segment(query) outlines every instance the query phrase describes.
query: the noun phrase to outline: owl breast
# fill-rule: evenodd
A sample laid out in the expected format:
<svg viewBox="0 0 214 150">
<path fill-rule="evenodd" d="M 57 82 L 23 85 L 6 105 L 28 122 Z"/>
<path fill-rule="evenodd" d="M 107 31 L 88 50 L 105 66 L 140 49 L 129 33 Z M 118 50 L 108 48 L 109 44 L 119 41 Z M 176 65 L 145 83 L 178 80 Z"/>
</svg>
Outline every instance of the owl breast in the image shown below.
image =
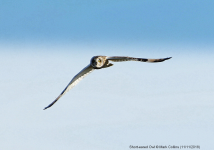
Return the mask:
<svg viewBox="0 0 214 150">
<path fill-rule="evenodd" d="M 99 69 L 103 68 L 106 62 L 106 56 L 95 56 L 93 57 L 92 57 L 90 62 L 93 68 L 95 69 Z"/>
</svg>

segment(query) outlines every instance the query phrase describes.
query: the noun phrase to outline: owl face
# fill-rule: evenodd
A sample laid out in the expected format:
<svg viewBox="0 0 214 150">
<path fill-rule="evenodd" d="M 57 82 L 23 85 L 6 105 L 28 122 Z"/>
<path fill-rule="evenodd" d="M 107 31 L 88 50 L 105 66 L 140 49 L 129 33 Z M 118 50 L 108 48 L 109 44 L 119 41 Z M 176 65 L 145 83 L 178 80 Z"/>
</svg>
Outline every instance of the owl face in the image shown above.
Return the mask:
<svg viewBox="0 0 214 150">
<path fill-rule="evenodd" d="M 93 58 L 92 56 L 91 62 L 91 66 L 92 64 L 93 68 L 97 69 L 101 69 L 104 65 L 106 60 L 105 58 L 107 57 L 103 56 L 94 56 Z"/>
</svg>

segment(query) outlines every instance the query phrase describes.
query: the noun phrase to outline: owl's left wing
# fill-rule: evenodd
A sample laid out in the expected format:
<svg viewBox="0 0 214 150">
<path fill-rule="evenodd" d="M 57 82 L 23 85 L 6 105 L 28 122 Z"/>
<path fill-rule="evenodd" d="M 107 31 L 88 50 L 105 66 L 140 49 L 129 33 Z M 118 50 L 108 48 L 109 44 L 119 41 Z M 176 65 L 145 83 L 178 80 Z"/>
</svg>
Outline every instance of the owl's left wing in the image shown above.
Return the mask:
<svg viewBox="0 0 214 150">
<path fill-rule="evenodd" d="M 61 96 L 62 96 L 72 88 L 82 79 L 87 75 L 93 71 L 94 70 L 92 66 L 90 64 L 83 69 L 75 76 L 73 78 L 66 87 L 56 99 L 50 104 L 46 107 L 45 106 L 44 110 L 50 107 L 58 101 Z"/>
<path fill-rule="evenodd" d="M 134 61 L 149 62 L 160 62 L 170 59 L 171 57 L 156 59 L 152 59 L 142 58 L 138 58 L 123 56 L 109 56 L 111 57 L 107 57 L 107 61 L 108 60 L 115 62 L 128 61 Z"/>
</svg>

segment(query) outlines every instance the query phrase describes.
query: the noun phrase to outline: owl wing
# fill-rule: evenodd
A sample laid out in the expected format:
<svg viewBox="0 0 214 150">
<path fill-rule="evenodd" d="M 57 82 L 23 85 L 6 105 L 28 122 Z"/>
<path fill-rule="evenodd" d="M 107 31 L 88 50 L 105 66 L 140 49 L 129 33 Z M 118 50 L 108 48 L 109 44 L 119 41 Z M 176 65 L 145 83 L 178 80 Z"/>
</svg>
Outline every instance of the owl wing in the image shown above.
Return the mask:
<svg viewBox="0 0 214 150">
<path fill-rule="evenodd" d="M 94 70 L 92 66 L 90 64 L 83 69 L 75 76 L 73 78 L 66 87 L 56 99 L 50 104 L 46 107 L 45 106 L 44 110 L 50 107 L 58 101 L 60 97 L 61 97 L 72 88 L 82 79 L 87 75 L 93 71 Z"/>
<path fill-rule="evenodd" d="M 138 58 L 123 56 L 109 56 L 111 57 L 107 57 L 107 61 L 108 60 L 115 62 L 128 61 L 134 61 L 149 62 L 160 62 L 170 59 L 171 57 L 156 59 L 152 59 L 142 58 Z"/>
</svg>

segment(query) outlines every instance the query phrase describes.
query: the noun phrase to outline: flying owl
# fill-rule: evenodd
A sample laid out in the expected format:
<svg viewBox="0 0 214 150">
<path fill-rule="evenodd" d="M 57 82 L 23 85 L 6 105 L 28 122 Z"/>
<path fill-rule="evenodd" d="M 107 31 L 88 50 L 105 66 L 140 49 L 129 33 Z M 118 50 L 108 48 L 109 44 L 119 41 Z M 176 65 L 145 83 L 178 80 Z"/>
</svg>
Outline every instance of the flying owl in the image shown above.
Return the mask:
<svg viewBox="0 0 214 150">
<path fill-rule="evenodd" d="M 96 69 L 100 69 L 110 67 L 114 65 L 109 61 L 115 62 L 130 61 L 151 62 L 161 62 L 170 59 L 171 57 L 156 59 L 137 58 L 132 57 L 120 56 L 109 56 L 111 57 L 103 56 L 95 56 L 91 58 L 90 63 L 90 64 L 83 69 L 75 76 L 73 78 L 66 87 L 56 99 L 50 104 L 46 107 L 45 106 L 44 110 L 50 107 L 54 104 L 67 92 L 72 88 L 82 79 L 87 75 L 92 72 L 92 71 Z"/>
</svg>

